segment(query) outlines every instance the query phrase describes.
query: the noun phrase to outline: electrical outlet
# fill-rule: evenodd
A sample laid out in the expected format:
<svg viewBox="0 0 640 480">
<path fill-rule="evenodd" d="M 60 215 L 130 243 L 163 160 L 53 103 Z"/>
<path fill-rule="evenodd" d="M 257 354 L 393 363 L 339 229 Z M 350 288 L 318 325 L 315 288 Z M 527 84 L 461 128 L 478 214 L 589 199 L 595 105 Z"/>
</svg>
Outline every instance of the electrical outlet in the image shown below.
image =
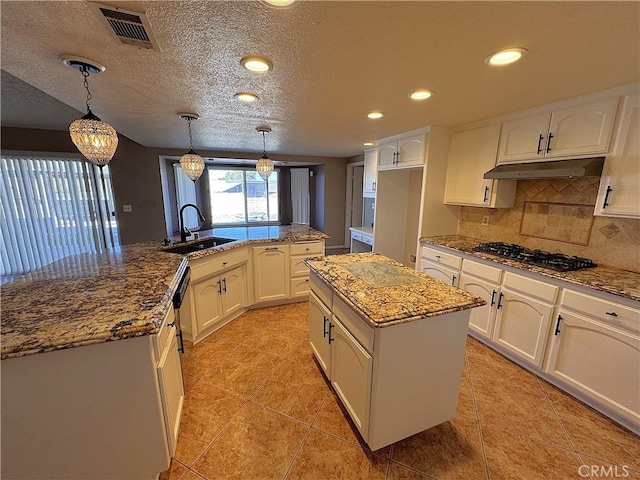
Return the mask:
<svg viewBox="0 0 640 480">
<path fill-rule="evenodd" d="M 416 255 L 412 254 L 410 254 L 410 261 L 413 263 L 417 262 L 416 261 Z"/>
<path fill-rule="evenodd" d="M 481 225 L 484 226 L 488 226 L 489 224 L 489 215 L 485 215 L 482 217 L 482 221 Z"/>
<path fill-rule="evenodd" d="M 132 206 L 130 205 L 125 204 L 124 206 L 123 204 L 123 212 L 128 212 L 126 213 L 132 212 Z"/>
</svg>

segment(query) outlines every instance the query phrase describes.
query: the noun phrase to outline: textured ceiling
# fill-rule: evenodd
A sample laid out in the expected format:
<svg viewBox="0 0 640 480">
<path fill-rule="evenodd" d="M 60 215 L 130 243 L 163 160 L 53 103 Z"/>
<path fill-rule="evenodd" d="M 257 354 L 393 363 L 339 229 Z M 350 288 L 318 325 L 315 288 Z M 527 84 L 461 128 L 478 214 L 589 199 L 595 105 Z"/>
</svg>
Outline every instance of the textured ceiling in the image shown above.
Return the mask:
<svg viewBox="0 0 640 480">
<path fill-rule="evenodd" d="M 254 128 L 265 123 L 274 130 L 267 138 L 267 152 L 348 157 L 362 151 L 362 143 L 428 125 L 452 126 L 640 80 L 640 2 L 402 2 L 298 1 L 289 9 L 274 9 L 259 1 L 119 1 L 103 3 L 146 14 L 161 50 L 140 49 L 119 43 L 91 5 L 84 1 L 2 1 L 1 69 L 36 88 L 26 89 L 25 99 L 7 101 L 4 89 L 19 83 L 3 74 L 2 124 L 48 128 L 45 118 L 54 114 L 51 100 L 41 112 L 33 113 L 38 89 L 70 107 L 55 117 L 67 123 L 74 110 L 85 111 L 81 74 L 61 64 L 58 55 L 69 54 L 90 58 L 106 66 L 106 72 L 90 77 L 93 111 L 126 136 L 146 146 L 184 148 L 189 144 L 185 122 L 175 115 L 181 111 L 196 111 L 201 117 L 193 126 L 195 149 L 262 151 L 262 138 Z M 522 62 L 498 69 L 484 64 L 486 55 L 509 46 L 523 46 L 530 51 Z M 246 70 L 238 62 L 245 55 L 263 55 L 273 62 L 274 70 L 260 75 Z M 407 95 L 419 87 L 436 91 L 431 99 L 416 104 Z M 241 104 L 232 96 L 241 90 L 255 93 L 261 98 L 252 104 Z M 370 120 L 365 115 L 374 108 L 386 113 L 382 120 Z"/>
</svg>

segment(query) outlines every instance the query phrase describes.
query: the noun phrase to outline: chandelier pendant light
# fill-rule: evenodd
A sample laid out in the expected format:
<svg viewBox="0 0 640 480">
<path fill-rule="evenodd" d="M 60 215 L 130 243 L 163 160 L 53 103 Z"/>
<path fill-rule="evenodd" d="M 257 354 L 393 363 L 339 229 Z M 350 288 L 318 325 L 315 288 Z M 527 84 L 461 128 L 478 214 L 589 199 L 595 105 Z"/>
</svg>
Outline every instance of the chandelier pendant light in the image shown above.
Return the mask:
<svg viewBox="0 0 640 480">
<path fill-rule="evenodd" d="M 263 156 L 257 160 L 256 166 L 256 170 L 262 179 L 266 181 L 274 170 L 274 164 L 272 160 L 267 157 L 266 151 L 265 133 L 271 133 L 271 128 L 267 126 L 262 126 L 255 129 L 259 132 L 263 134 Z"/>
<path fill-rule="evenodd" d="M 191 122 L 199 118 L 198 114 L 188 113 L 178 113 L 179 117 L 187 121 L 190 144 L 190 150 L 180 158 L 180 164 L 185 174 L 194 182 L 203 174 L 205 164 L 203 157 L 195 153 L 193 149 L 191 126 Z"/>
<path fill-rule="evenodd" d="M 87 94 L 86 104 L 87 108 L 87 114 L 81 118 L 72 122 L 69 127 L 70 136 L 74 144 L 86 159 L 95 165 L 101 168 L 108 164 L 113 157 L 118 144 L 118 137 L 114 128 L 109 124 L 100 120 L 91 110 L 90 103 L 92 96 L 89 89 L 88 80 L 89 75 L 103 72 L 105 67 L 87 59 L 65 55 L 60 58 L 66 65 L 81 72 L 84 79 L 84 84 Z"/>
</svg>

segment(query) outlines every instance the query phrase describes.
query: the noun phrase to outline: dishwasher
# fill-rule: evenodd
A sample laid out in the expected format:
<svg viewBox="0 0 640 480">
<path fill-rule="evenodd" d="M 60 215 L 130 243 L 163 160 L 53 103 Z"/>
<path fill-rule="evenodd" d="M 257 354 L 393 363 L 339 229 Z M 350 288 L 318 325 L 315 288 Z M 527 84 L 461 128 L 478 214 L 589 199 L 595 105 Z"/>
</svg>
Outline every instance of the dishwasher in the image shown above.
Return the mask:
<svg viewBox="0 0 640 480">
<path fill-rule="evenodd" d="M 190 280 L 190 268 L 188 265 L 182 277 L 174 294 L 173 299 L 173 304 L 175 315 L 176 336 L 178 337 L 178 349 L 180 353 L 184 353 L 184 346 L 183 337 L 180 324 L 180 308 L 187 294 Z"/>
</svg>

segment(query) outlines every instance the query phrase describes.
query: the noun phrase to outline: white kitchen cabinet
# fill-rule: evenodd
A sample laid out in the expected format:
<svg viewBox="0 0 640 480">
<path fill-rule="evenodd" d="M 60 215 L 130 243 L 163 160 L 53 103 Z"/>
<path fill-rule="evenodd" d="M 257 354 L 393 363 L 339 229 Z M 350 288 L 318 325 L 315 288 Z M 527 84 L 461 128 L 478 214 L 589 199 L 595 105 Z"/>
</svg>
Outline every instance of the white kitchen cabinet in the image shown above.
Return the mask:
<svg viewBox="0 0 640 480">
<path fill-rule="evenodd" d="M 490 340 L 493 336 L 494 325 L 497 312 L 497 306 L 501 291 L 501 283 L 503 274 L 503 270 L 488 265 L 470 260 L 465 258 L 462 262 L 462 271 L 460 275 L 459 287 L 462 289 L 482 298 L 487 302 L 484 306 L 472 309 L 469 324 L 470 330 L 485 338 Z"/>
<path fill-rule="evenodd" d="M 598 403 L 633 424 L 640 425 L 640 311 L 627 307 L 569 290 L 565 290 L 556 319 L 554 332 L 549 341 L 550 354 L 546 370 L 552 377 Z"/>
<path fill-rule="evenodd" d="M 420 271 L 430 276 L 438 279 L 454 286 L 458 286 L 460 275 L 460 270 L 462 263 L 462 259 L 458 256 L 425 246 L 421 246 Z"/>
<path fill-rule="evenodd" d="M 289 299 L 290 295 L 290 262 L 289 245 L 285 244 L 272 244 L 252 248 L 254 275 L 255 301 L 257 303 L 279 300 Z"/>
<path fill-rule="evenodd" d="M 311 286 L 309 318 L 309 338 L 313 353 L 364 440 L 373 451 L 437 425 L 454 417 L 456 409 L 460 374 L 464 357 L 465 340 L 469 311 L 460 311 L 382 328 L 375 328 L 363 319 L 314 274 L 310 274 Z M 433 368 L 424 368 L 429 365 L 438 366 Z"/>
<path fill-rule="evenodd" d="M 307 298 L 309 294 L 309 269 L 304 263 L 305 258 L 316 256 L 323 256 L 325 251 L 323 239 L 320 241 L 308 241 L 294 242 L 290 247 L 290 298 L 303 300 Z"/>
<path fill-rule="evenodd" d="M 371 252 L 373 249 L 374 238 L 373 237 L 373 227 L 350 227 L 350 253 L 362 253 Z"/>
<path fill-rule="evenodd" d="M 207 278 L 196 283 L 192 286 L 194 296 L 198 337 L 208 333 L 225 323 L 233 315 L 245 307 L 247 303 L 246 274 L 246 265 L 241 265 L 221 274 Z"/>
<path fill-rule="evenodd" d="M 377 179 L 378 157 L 378 148 L 364 149 L 364 165 L 363 188 L 363 196 L 373 198 L 375 197 Z"/>
<path fill-rule="evenodd" d="M 447 168 L 447 174 L 444 200 L 446 204 L 478 206 L 497 208 L 512 207 L 515 199 L 516 180 L 500 180 L 484 179 L 483 175 L 496 166 L 496 155 L 500 133 L 501 124 L 495 124 L 462 131 L 454 133 L 451 138 Z"/>
<path fill-rule="evenodd" d="M 537 368 L 541 368 L 555 304 L 558 287 L 506 271 L 502 290 L 498 296 L 497 315 L 493 337 L 493 341 L 521 359 Z"/>
<path fill-rule="evenodd" d="M 618 103 L 618 96 L 609 98 L 589 101 L 577 104 L 573 102 L 565 107 L 559 107 L 550 112 L 539 113 L 504 122 L 498 153 L 498 164 L 539 161 L 606 153 L 609 149 L 609 145 Z"/>
<path fill-rule="evenodd" d="M 382 170 L 400 168 L 408 168 L 424 165 L 425 133 L 408 135 L 404 137 L 395 137 L 391 140 L 378 142 L 378 170 Z"/>
<path fill-rule="evenodd" d="M 329 326 L 331 319 L 331 311 L 316 295 L 312 290 L 309 295 L 309 313 L 308 320 L 310 345 L 315 356 L 325 375 L 330 379 L 330 344 L 327 337 Z"/>
<path fill-rule="evenodd" d="M 341 323 L 338 317 L 334 315 L 329 326 L 328 341 L 331 345 L 331 382 L 336 392 L 358 428 L 362 432 L 368 432 L 368 428 L 372 370 L 373 361 L 371 356 L 358 342 Z"/>
<path fill-rule="evenodd" d="M 634 218 L 640 218 L 640 93 L 624 96 L 622 107 L 622 112 L 619 121 L 613 153 L 606 158 L 595 208 L 594 215 Z"/>
</svg>

